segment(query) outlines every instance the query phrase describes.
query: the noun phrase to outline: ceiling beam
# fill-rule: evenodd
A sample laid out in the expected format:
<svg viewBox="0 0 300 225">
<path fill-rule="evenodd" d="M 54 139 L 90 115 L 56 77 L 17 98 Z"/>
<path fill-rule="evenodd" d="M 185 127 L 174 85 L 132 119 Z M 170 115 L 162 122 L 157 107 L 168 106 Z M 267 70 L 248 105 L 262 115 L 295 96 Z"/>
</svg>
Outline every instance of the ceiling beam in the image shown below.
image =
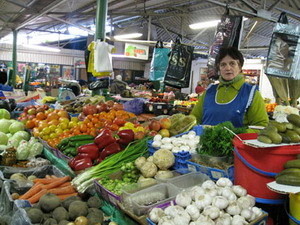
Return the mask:
<svg viewBox="0 0 300 225">
<path fill-rule="evenodd" d="M 246 0 L 239 0 L 243 3 L 254 12 L 257 13 L 257 9 L 252 6 L 254 5 L 250 3 Z"/>
<path fill-rule="evenodd" d="M 277 6 L 281 1 L 282 0 L 278 0 L 274 2 L 268 9 L 268 11 L 274 10 L 272 9 Z"/>
<path fill-rule="evenodd" d="M 29 18 L 29 19 L 25 21 L 21 24 L 16 27 L 16 31 L 17 30 L 24 27 L 32 22 L 33 22 L 44 15 L 56 8 L 62 4 L 68 1 L 69 0 L 55 0 L 54 2 L 47 7 L 43 9 L 43 11 L 39 14 Z"/>
<path fill-rule="evenodd" d="M 15 0 L 3 0 L 5 1 L 12 4 L 16 5 L 22 8 L 26 8 L 26 9 L 30 7 L 26 5 Z"/>
<path fill-rule="evenodd" d="M 48 17 L 52 19 L 57 20 L 66 24 L 68 24 L 78 28 L 87 32 L 90 34 L 94 34 L 95 32 L 91 30 L 86 28 L 86 27 L 79 25 L 75 23 L 70 22 L 60 18 L 56 17 L 55 17 L 49 15 L 46 17 Z"/>
<path fill-rule="evenodd" d="M 228 5 L 229 4 L 222 3 L 216 0 L 206 0 L 206 1 L 211 3 L 214 4 L 225 7 L 229 7 L 227 8 L 240 12 L 250 15 L 257 17 L 260 17 L 257 14 L 257 13 L 250 12 L 246 10 L 244 10 L 240 8 Z M 278 21 L 272 18 L 270 19 L 269 20 L 269 21 L 274 22 Z M 262 18 L 266 20 L 268 19 Z"/>
</svg>

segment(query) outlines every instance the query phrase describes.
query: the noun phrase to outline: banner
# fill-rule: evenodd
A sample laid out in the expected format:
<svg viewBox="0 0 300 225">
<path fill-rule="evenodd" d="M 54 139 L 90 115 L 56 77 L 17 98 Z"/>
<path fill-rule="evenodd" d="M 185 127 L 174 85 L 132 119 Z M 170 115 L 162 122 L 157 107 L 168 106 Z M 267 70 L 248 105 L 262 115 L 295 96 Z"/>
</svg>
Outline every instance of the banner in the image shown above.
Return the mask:
<svg viewBox="0 0 300 225">
<path fill-rule="evenodd" d="M 142 45 L 133 43 L 125 43 L 125 48 L 124 55 L 128 57 L 139 59 L 146 60 L 148 60 L 149 50 L 149 46 Z"/>
</svg>

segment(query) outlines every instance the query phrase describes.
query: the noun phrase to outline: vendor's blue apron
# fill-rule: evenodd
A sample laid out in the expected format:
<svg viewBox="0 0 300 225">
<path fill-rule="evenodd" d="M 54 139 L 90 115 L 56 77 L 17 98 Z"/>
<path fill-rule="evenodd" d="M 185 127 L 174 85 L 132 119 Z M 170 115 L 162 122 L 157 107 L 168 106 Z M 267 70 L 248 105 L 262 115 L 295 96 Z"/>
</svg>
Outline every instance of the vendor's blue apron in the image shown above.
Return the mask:
<svg viewBox="0 0 300 225">
<path fill-rule="evenodd" d="M 206 91 L 206 95 L 204 101 L 202 124 L 205 125 L 216 125 L 223 122 L 228 121 L 232 122 L 235 127 L 242 127 L 243 125 L 244 115 L 246 111 L 250 105 L 253 99 L 254 94 L 257 89 L 256 85 L 253 86 L 245 82 L 234 99 L 227 103 L 217 103 L 216 97 L 217 89 L 218 85 L 211 85 Z"/>
</svg>

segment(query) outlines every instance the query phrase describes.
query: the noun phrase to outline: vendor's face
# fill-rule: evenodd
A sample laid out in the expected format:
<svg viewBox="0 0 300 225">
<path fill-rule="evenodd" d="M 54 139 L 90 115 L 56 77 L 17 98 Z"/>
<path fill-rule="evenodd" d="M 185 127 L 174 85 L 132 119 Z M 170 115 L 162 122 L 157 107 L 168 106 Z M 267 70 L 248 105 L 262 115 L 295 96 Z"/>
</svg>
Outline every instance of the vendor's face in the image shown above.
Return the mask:
<svg viewBox="0 0 300 225">
<path fill-rule="evenodd" d="M 228 55 L 221 60 L 221 61 L 219 65 L 220 73 L 220 74 L 224 80 L 228 80 L 229 81 L 235 78 L 241 71 L 241 67 L 239 61 L 234 59 Z"/>
</svg>

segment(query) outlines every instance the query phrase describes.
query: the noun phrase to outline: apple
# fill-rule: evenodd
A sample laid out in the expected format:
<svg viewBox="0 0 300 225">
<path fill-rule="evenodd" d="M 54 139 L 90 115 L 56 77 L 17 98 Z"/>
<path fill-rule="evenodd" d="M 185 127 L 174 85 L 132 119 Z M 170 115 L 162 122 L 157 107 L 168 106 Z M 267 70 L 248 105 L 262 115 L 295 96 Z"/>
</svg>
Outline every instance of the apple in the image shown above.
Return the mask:
<svg viewBox="0 0 300 225">
<path fill-rule="evenodd" d="M 153 136 L 153 137 L 158 134 L 158 132 L 153 130 L 148 133 L 149 136 Z"/>
<path fill-rule="evenodd" d="M 171 120 L 168 118 L 164 118 L 160 119 L 161 128 L 164 129 L 169 129 L 171 126 Z"/>
<path fill-rule="evenodd" d="M 169 130 L 165 129 L 161 129 L 158 133 L 163 137 L 170 137 L 170 133 Z"/>
<path fill-rule="evenodd" d="M 145 134 L 143 131 L 139 131 L 134 133 L 134 138 L 135 140 L 139 140 L 144 138 Z"/>
<path fill-rule="evenodd" d="M 31 115 L 36 115 L 37 111 L 35 108 L 31 108 L 28 110 L 28 114 Z"/>
<path fill-rule="evenodd" d="M 155 120 L 152 120 L 149 125 L 149 129 L 151 130 L 158 131 L 160 130 L 161 126 L 160 122 Z"/>
<path fill-rule="evenodd" d="M 95 105 L 87 104 L 89 105 L 85 105 L 83 108 L 83 111 L 84 115 L 92 115 L 97 113 L 97 109 Z"/>
</svg>

